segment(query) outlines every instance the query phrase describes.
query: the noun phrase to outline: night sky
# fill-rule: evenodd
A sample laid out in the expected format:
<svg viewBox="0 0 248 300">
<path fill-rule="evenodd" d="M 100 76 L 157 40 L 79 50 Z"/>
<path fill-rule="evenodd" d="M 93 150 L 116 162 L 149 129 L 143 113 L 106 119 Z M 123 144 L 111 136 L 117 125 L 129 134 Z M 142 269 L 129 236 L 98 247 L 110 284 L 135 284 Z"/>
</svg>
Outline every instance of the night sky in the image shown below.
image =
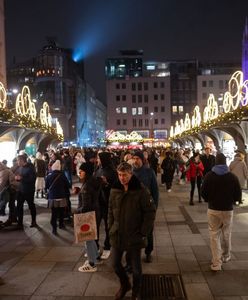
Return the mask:
<svg viewBox="0 0 248 300">
<path fill-rule="evenodd" d="M 242 0 L 145 0 L 14 0 L 5 0 L 6 34 L 7 60 L 8 64 L 12 63 L 14 55 L 17 61 L 23 61 L 32 57 L 46 44 L 46 36 L 56 36 L 60 46 L 74 49 L 74 59 L 85 58 L 85 78 L 96 91 L 97 96 L 105 101 L 104 68 L 104 62 L 107 57 L 117 56 L 120 49 L 144 49 L 144 59 L 152 61 L 160 60 L 197 58 L 201 60 L 232 60 L 237 61 L 241 60 L 241 45 L 245 19 L 248 14 L 248 0 Z"/>
</svg>

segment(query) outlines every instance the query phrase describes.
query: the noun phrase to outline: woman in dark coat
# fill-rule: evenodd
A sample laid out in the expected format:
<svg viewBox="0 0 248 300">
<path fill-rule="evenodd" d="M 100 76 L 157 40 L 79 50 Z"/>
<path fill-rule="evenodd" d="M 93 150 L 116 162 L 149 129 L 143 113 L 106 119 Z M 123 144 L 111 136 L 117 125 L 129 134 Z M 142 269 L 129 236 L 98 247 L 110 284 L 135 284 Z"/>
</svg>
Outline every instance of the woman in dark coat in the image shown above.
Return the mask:
<svg viewBox="0 0 248 300">
<path fill-rule="evenodd" d="M 57 219 L 59 219 L 59 228 L 61 229 L 65 228 L 64 223 L 64 213 L 67 202 L 66 199 L 70 194 L 70 189 L 69 191 L 70 186 L 69 182 L 61 170 L 61 164 L 59 160 L 56 160 L 51 167 L 52 172 L 47 175 L 46 180 L 45 188 L 48 192 L 48 203 L 50 208 L 52 212 L 51 219 L 51 223 L 53 230 L 52 229 L 53 234 L 57 235 Z"/>
<path fill-rule="evenodd" d="M 166 156 L 161 165 L 161 169 L 163 170 L 164 180 L 168 192 L 171 192 L 171 189 L 174 175 L 176 167 L 176 164 L 173 158 L 172 157 L 172 153 L 168 151 L 168 152 L 165 153 Z"/>
<path fill-rule="evenodd" d="M 96 178 L 92 176 L 94 169 L 93 165 L 88 162 L 82 164 L 79 168 L 79 177 L 82 182 L 82 186 L 79 193 L 78 202 L 79 200 L 77 212 L 80 213 L 84 213 L 92 211 L 96 211 L 96 219 L 99 214 L 99 204 L 100 182 Z M 81 272 L 93 272 L 97 271 L 96 263 L 97 264 L 101 263 L 100 258 L 98 251 L 97 245 L 95 240 L 86 241 L 86 251 L 88 259 L 78 270 Z"/>
</svg>

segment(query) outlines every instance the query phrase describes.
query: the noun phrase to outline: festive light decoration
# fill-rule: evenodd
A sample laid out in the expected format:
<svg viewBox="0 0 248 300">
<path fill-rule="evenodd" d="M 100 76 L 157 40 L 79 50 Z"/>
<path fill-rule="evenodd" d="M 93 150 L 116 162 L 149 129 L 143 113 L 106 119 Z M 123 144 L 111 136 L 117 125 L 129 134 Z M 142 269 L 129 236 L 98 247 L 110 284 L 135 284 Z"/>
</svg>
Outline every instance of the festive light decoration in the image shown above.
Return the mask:
<svg viewBox="0 0 248 300">
<path fill-rule="evenodd" d="M 228 91 L 224 94 L 223 101 L 223 105 L 224 113 L 219 114 L 218 104 L 213 94 L 210 94 L 207 101 L 207 105 L 204 109 L 203 115 L 203 119 L 202 121 L 200 110 L 198 106 L 195 107 L 193 113 L 192 120 L 190 120 L 189 114 L 185 114 L 185 120 L 180 120 L 180 126 L 177 120 L 175 127 L 171 126 L 170 135 L 170 139 L 179 138 L 186 137 L 184 136 L 192 135 L 209 130 L 210 128 L 218 126 L 225 125 L 229 123 L 242 121 L 245 117 L 248 118 L 248 80 L 243 82 L 243 73 L 240 71 L 236 71 L 231 77 L 228 84 Z"/>
<path fill-rule="evenodd" d="M 61 141 L 63 140 L 63 131 L 58 121 L 56 123 L 56 128 L 52 127 L 52 118 L 49 112 L 49 105 L 45 102 L 40 112 L 40 120 L 36 119 L 37 115 L 35 104 L 31 99 L 30 91 L 28 86 L 24 86 L 21 92 L 17 96 L 15 104 L 15 112 L 13 112 L 7 108 L 7 94 L 6 90 L 0 81 L 0 119 L 1 123 L 17 125 L 21 127 L 26 128 L 34 129 L 38 131 L 50 134 L 54 136 Z"/>
<path fill-rule="evenodd" d="M 107 137 L 107 141 L 110 142 L 143 142 L 143 137 L 141 135 L 134 131 L 129 134 L 125 135 L 117 131 L 118 132 L 113 132 Z"/>
</svg>

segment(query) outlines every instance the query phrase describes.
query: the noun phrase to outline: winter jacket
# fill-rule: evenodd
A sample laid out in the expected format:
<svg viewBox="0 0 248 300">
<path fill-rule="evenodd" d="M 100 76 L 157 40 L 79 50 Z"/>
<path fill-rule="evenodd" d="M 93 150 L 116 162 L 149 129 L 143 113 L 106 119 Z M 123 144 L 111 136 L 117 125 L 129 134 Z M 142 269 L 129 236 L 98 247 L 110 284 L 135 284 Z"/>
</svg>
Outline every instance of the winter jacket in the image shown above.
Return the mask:
<svg viewBox="0 0 248 300">
<path fill-rule="evenodd" d="M 203 175 L 204 167 L 201 161 L 197 163 L 195 163 L 193 159 L 191 159 L 189 165 L 189 167 L 186 173 L 187 178 L 189 181 L 194 180 L 197 176 L 202 177 Z"/>
<path fill-rule="evenodd" d="M 46 175 L 46 164 L 44 160 L 42 159 L 35 159 L 34 164 L 35 169 L 36 173 L 37 178 L 38 177 L 42 177 L 43 179 Z"/>
<path fill-rule="evenodd" d="M 248 172 L 246 164 L 240 157 L 235 157 L 233 161 L 231 163 L 229 167 L 230 172 L 231 172 L 238 177 L 240 184 L 241 188 L 245 188 L 246 187 L 246 183 L 248 175 Z"/>
<path fill-rule="evenodd" d="M 204 167 L 203 176 L 205 176 L 210 170 L 211 172 L 212 167 L 214 167 L 215 163 L 215 157 L 212 155 L 207 156 L 206 154 L 205 154 L 201 156 L 201 161 Z"/>
<path fill-rule="evenodd" d="M 48 190 L 48 198 L 49 200 L 58 199 L 63 199 L 69 197 L 70 193 L 70 189 L 69 191 L 70 186 L 69 182 L 62 171 L 56 170 L 54 170 L 46 176 L 45 181 L 45 189 Z"/>
<path fill-rule="evenodd" d="M 228 211 L 233 210 L 233 203 L 241 201 L 241 188 L 238 179 L 235 175 L 228 171 L 228 167 L 225 165 L 216 165 L 204 178 L 203 183 L 201 189 L 201 194 L 203 198 L 208 204 L 208 208 L 211 209 L 221 211 Z"/>
<path fill-rule="evenodd" d="M 159 196 L 159 192 L 156 175 L 152 169 L 143 165 L 143 166 L 139 168 L 135 168 L 133 171 L 134 175 L 148 188 L 149 192 L 150 192 L 156 206 L 157 208 L 158 204 Z"/>
<path fill-rule="evenodd" d="M 136 177 L 133 175 L 129 182 L 127 191 L 125 191 L 123 185 L 118 181 L 111 190 L 109 202 L 108 222 L 109 228 L 110 242 L 113 247 L 125 250 L 132 248 L 143 248 L 146 246 L 148 233 L 152 230 L 154 222 L 156 209 L 154 203 L 154 202 L 149 193 Z"/>
<path fill-rule="evenodd" d="M 35 186 L 36 176 L 35 169 L 32 163 L 26 163 L 26 164 L 18 169 L 18 173 L 20 174 L 21 178 L 19 188 L 19 192 L 23 193 L 24 194 L 34 193 L 35 191 Z"/>
<path fill-rule="evenodd" d="M 86 179 L 82 186 L 78 196 L 78 207 L 77 211 L 78 213 L 82 213 L 86 212 L 93 211 L 99 212 L 99 199 L 100 185 L 99 181 L 95 178 L 91 176 L 90 177 L 86 177 Z"/>
<path fill-rule="evenodd" d="M 163 161 L 161 165 L 161 167 L 163 170 L 165 182 L 169 182 L 173 180 L 174 172 L 175 174 L 176 165 L 175 161 L 170 157 L 166 157 Z"/>
</svg>

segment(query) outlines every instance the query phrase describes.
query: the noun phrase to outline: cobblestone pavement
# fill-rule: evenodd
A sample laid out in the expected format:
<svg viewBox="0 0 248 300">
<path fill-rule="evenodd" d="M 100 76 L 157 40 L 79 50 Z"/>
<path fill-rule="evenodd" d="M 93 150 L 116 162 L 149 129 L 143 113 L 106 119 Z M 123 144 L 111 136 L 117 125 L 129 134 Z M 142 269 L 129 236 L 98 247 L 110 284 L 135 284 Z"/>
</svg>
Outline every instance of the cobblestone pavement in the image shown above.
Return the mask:
<svg viewBox="0 0 248 300">
<path fill-rule="evenodd" d="M 195 206 L 189 206 L 189 184 L 178 186 L 176 178 L 171 193 L 167 193 L 164 187 L 160 186 L 160 201 L 157 213 L 154 232 L 155 246 L 152 263 L 143 263 L 143 273 L 181 274 L 186 293 L 189 300 L 248 300 L 248 195 L 244 194 L 244 204 L 235 207 L 235 211 L 232 241 L 233 247 L 232 260 L 223 265 L 223 270 L 219 272 L 211 272 L 210 267 L 211 252 L 210 254 L 206 212 L 208 206 L 204 203 L 199 203 L 195 194 Z M 118 281 L 111 268 L 109 259 L 102 265 L 98 266 L 98 272 L 85 274 L 78 272 L 78 268 L 84 260 L 84 250 L 82 246 L 74 244 L 73 228 L 68 224 L 65 230 L 60 230 L 58 236 L 51 235 L 50 216 L 45 199 L 36 199 L 38 210 L 37 222 L 40 228 L 29 228 L 30 220 L 29 212 L 24 216 L 25 231 L 17 231 L 12 228 L 0 230 L 0 274 L 5 284 L 0 286 L 0 299 L 13 300 L 67 300 L 71 299 L 76 300 L 83 299 L 87 300 L 100 299 L 104 300 L 112 299 L 118 288 Z M 74 208 L 77 202 L 76 198 L 72 200 Z M 1 217 L 2 222 L 7 217 Z M 126 298 L 130 297 L 129 293 Z"/>
</svg>

